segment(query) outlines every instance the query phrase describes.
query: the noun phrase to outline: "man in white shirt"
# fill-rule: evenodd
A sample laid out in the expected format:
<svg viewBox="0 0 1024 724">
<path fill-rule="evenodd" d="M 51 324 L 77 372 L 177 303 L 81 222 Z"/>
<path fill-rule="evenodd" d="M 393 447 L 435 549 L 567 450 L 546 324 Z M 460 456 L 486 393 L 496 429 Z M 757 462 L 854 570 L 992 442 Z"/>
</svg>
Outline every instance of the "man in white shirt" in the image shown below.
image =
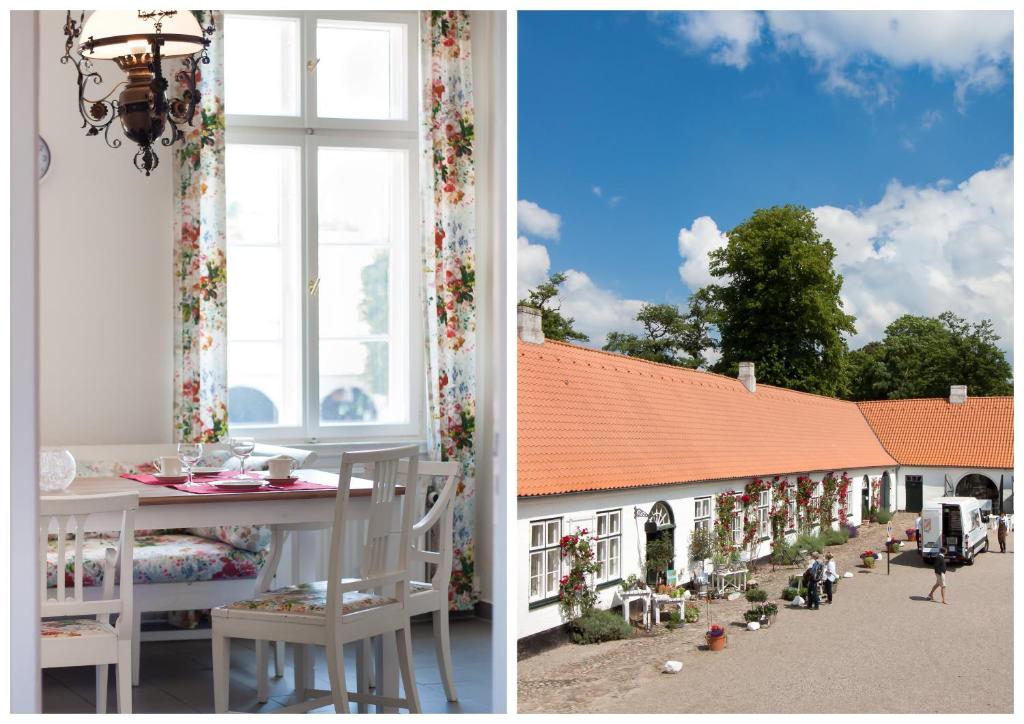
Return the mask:
<svg viewBox="0 0 1024 724">
<path fill-rule="evenodd" d="M 837 567 L 833 556 L 831 552 L 825 554 L 826 563 L 824 575 L 824 588 L 829 606 L 833 603 L 833 594 L 834 584 L 838 579 Z"/>
</svg>

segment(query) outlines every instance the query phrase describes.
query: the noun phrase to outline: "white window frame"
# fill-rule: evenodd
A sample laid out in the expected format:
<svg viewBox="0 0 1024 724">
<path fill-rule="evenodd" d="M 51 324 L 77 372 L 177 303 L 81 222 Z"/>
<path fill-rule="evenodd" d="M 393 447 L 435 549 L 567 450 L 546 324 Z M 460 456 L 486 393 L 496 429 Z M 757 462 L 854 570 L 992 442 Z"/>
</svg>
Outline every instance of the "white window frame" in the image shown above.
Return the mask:
<svg viewBox="0 0 1024 724">
<path fill-rule="evenodd" d="M 594 584 L 599 585 L 620 580 L 622 571 L 622 509 L 617 509 L 597 511 L 595 518 L 594 533 L 595 560 L 599 566 L 599 571 L 594 576 Z M 613 558 L 616 562 L 616 571 L 614 575 L 610 572 L 609 563 Z M 611 550 L 614 543 L 617 548 L 617 555 L 611 556 Z M 613 520 L 617 521 L 614 532 L 611 525 Z M 604 520 L 604 534 L 600 533 L 602 526 Z M 605 553 L 602 557 L 602 547 Z"/>
<path fill-rule="evenodd" d="M 798 507 L 795 499 L 787 503 L 788 512 L 787 513 L 786 532 L 791 532 L 797 530 L 798 526 Z"/>
<path fill-rule="evenodd" d="M 744 524 L 743 517 L 743 505 L 739 496 L 737 496 L 735 502 L 731 522 L 731 527 L 733 540 L 733 544 L 738 546 L 743 544 L 743 530 Z"/>
<path fill-rule="evenodd" d="M 771 490 L 759 491 L 758 512 L 758 535 L 761 540 L 765 540 L 771 538 L 771 529 L 769 515 L 769 510 L 771 503 Z"/>
<path fill-rule="evenodd" d="M 247 435 L 283 443 L 323 443 L 374 440 L 423 440 L 426 428 L 424 346 L 420 276 L 421 238 L 419 184 L 420 162 L 417 132 L 419 81 L 419 13 L 413 12 L 253 11 L 231 10 L 226 15 L 253 15 L 300 20 L 300 117 L 227 114 L 226 144 L 299 146 L 302 157 L 302 292 L 302 360 L 301 401 L 304 411 L 300 426 L 229 424 L 229 435 Z M 318 196 L 317 156 L 321 147 L 375 148 L 404 150 L 407 155 L 408 190 L 408 241 L 403 259 L 392 259 L 392 270 L 407 269 L 409 276 L 395 278 L 389 290 L 392 300 L 402 302 L 393 306 L 391 322 L 401 321 L 401 329 L 388 328 L 392 340 L 406 337 L 407 342 L 400 358 L 390 354 L 392 376 L 404 375 L 408 393 L 408 421 L 384 423 L 320 423 L 320 398 L 330 390 L 319 390 L 319 310 L 307 290 L 307 283 L 318 278 L 317 200 Z M 405 24 L 406 94 L 406 118 L 398 120 L 317 118 L 316 113 L 316 76 L 306 70 L 306 60 L 316 57 L 316 19 Z"/>
<path fill-rule="evenodd" d="M 532 603 L 557 599 L 558 593 L 558 582 L 562 576 L 560 540 L 562 536 L 562 518 L 545 518 L 530 521 L 528 530 L 527 581 L 528 602 Z M 539 556 L 542 564 L 539 576 L 541 582 L 540 593 L 536 595 L 532 594 L 532 563 L 535 556 Z M 555 584 L 552 590 L 548 590 L 547 582 L 552 571 L 549 564 L 551 550 L 556 552 Z M 541 526 L 542 532 L 541 546 L 533 546 L 533 531 L 536 526 Z M 548 534 L 551 524 L 557 525 L 557 533 L 555 537 L 555 543 L 550 544 Z"/>
<path fill-rule="evenodd" d="M 712 506 L 710 497 L 694 498 L 694 530 L 701 528 L 710 531 L 711 529 Z"/>
</svg>

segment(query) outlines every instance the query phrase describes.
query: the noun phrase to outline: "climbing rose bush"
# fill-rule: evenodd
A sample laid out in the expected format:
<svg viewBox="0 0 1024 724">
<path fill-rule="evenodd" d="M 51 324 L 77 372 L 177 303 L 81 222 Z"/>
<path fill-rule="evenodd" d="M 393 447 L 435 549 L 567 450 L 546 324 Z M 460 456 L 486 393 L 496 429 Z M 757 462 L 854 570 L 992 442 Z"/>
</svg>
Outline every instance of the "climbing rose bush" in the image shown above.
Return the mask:
<svg viewBox="0 0 1024 724">
<path fill-rule="evenodd" d="M 574 621 L 594 608 L 599 597 L 591 582 L 599 567 L 595 559 L 594 550 L 588 530 L 579 528 L 574 534 L 563 536 L 560 541 L 560 552 L 562 559 L 568 562 L 569 572 L 559 581 L 559 609 L 564 620 Z"/>
</svg>

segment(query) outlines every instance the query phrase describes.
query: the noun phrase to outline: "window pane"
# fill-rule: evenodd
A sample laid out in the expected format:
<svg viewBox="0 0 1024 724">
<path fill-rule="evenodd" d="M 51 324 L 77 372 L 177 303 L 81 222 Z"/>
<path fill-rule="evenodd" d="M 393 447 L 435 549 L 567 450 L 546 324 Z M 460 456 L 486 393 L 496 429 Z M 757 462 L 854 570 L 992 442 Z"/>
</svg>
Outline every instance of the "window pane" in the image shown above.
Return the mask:
<svg viewBox="0 0 1024 724">
<path fill-rule="evenodd" d="M 542 597 L 542 576 L 537 576 L 535 577 L 531 577 L 530 582 L 530 598 L 538 598 Z"/>
<path fill-rule="evenodd" d="M 560 530 L 560 521 L 549 521 L 547 524 L 547 545 L 558 545 L 561 537 Z"/>
<path fill-rule="evenodd" d="M 533 523 L 531 526 L 531 540 L 530 545 L 533 549 L 544 545 L 544 523 Z"/>
<path fill-rule="evenodd" d="M 229 144 L 226 150 L 227 261 L 232 273 L 227 275 L 229 416 L 231 424 L 256 425 L 298 425 L 301 421 L 301 306 L 301 151 L 300 147 Z"/>
<path fill-rule="evenodd" d="M 609 532 L 612 534 L 616 534 L 619 532 L 620 522 L 620 512 L 612 512 L 610 516 Z"/>
<path fill-rule="evenodd" d="M 607 533 L 607 520 L 608 518 L 606 514 L 602 514 L 597 516 L 597 535 L 601 536 Z"/>
<path fill-rule="evenodd" d="M 279 18 L 251 15 L 237 15 L 225 14 L 224 19 L 224 63 L 225 67 L 224 94 L 225 109 L 227 114 L 282 116 L 300 116 L 300 22 L 298 18 Z"/>
<path fill-rule="evenodd" d="M 405 25 L 317 19 L 317 114 L 321 118 L 379 119 L 406 119 L 405 96 L 406 61 L 405 54 Z"/>
<path fill-rule="evenodd" d="M 533 553 L 530 557 L 530 572 L 531 576 L 540 576 L 543 572 L 543 553 Z"/>
<path fill-rule="evenodd" d="M 322 338 L 342 338 L 355 336 L 387 334 L 389 330 L 390 253 L 388 247 L 321 245 L 319 263 L 319 303 L 321 311 L 320 334 Z"/>
<path fill-rule="evenodd" d="M 408 154 L 405 150 L 331 147 L 321 147 L 318 151 L 318 232 L 320 245 L 339 244 L 371 244 L 386 245 L 399 240 L 392 237 L 397 234 L 404 240 L 407 226 L 406 197 L 408 191 L 406 167 Z"/>
<path fill-rule="evenodd" d="M 400 406 L 390 393 L 389 356 L 388 342 L 382 341 L 353 341 L 321 338 L 319 356 L 320 421 L 324 424 L 339 424 L 361 422 L 405 422 L 407 414 L 403 396 Z"/>
</svg>

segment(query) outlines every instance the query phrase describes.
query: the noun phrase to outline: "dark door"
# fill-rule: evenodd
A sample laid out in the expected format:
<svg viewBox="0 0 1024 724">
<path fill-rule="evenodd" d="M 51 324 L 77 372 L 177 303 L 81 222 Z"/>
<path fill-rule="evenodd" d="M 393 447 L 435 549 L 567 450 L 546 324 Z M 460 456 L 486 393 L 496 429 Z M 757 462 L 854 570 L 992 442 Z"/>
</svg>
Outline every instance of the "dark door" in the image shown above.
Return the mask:
<svg viewBox="0 0 1024 724">
<path fill-rule="evenodd" d="M 906 500 L 906 510 L 909 512 L 921 512 L 923 505 L 923 481 L 922 476 L 911 475 L 905 477 Z"/>
<path fill-rule="evenodd" d="M 881 484 L 881 499 L 880 504 L 882 509 L 887 511 L 890 510 L 890 477 L 887 471 L 883 473 Z"/>
</svg>

